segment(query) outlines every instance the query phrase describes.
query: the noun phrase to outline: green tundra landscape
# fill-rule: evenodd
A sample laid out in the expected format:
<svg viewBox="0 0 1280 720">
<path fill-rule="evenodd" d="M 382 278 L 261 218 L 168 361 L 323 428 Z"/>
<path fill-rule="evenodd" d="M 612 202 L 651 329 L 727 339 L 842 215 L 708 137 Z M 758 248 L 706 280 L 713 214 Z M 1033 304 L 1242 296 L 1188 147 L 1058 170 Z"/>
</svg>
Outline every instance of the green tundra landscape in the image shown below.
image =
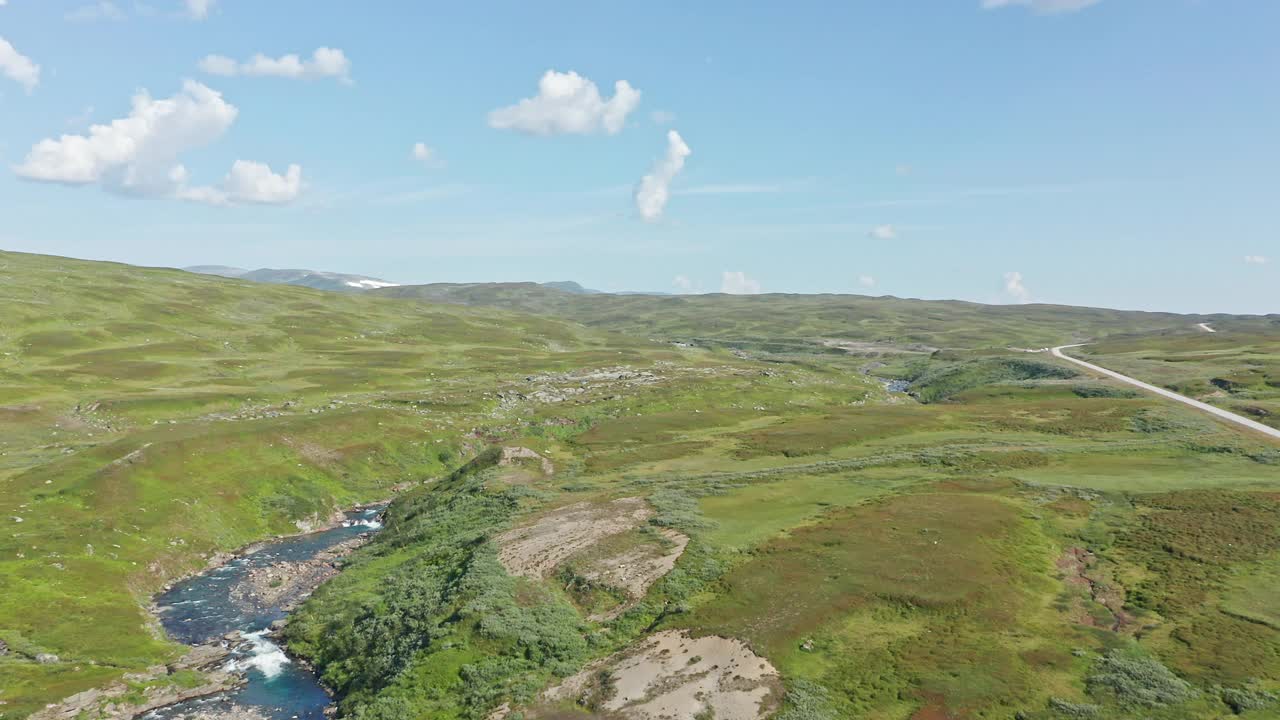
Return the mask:
<svg viewBox="0 0 1280 720">
<path fill-rule="evenodd" d="M 530 283 L 408 286 L 347 293 L 57 257 L 0 251 L 0 641 L 0 717 L 129 718 L 152 697 L 207 684 L 212 669 L 181 665 L 190 648 L 167 637 L 151 607 L 156 594 L 255 542 L 326 527 L 339 510 L 387 500 L 382 530 L 337 563 L 342 567 L 277 627 L 279 642 L 333 692 L 339 716 L 357 718 L 799 720 L 1280 718 L 1280 440 L 1083 369 L 1041 350 L 1075 343 L 1074 356 L 1280 429 L 1280 316 L 1185 315 L 1042 305 L 1003 306 L 848 295 L 588 295 Z"/>
</svg>

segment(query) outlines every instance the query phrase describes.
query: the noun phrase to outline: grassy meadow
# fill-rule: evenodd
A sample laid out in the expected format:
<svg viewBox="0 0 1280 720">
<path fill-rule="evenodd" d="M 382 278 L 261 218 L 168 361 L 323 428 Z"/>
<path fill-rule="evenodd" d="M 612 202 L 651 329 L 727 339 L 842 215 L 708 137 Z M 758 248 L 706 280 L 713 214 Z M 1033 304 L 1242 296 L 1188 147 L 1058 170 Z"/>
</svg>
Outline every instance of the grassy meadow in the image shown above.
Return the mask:
<svg viewBox="0 0 1280 720">
<path fill-rule="evenodd" d="M 1014 308 L 842 296 L 695 297 L 574 296 L 525 285 L 407 288 L 351 295 L 0 252 L 0 523 L 0 641 L 0 717 L 21 717 L 56 699 L 176 656 L 180 649 L 157 634 L 145 608 L 152 592 L 225 550 L 322 521 L 337 507 L 396 494 L 384 530 L 292 616 L 285 637 L 336 692 L 342 715 L 366 719 L 511 717 L 616 717 L 591 704 L 548 703 L 543 689 L 664 629 L 740 639 L 778 670 L 784 690 L 778 720 L 837 719 L 1277 718 L 1280 705 L 1280 447 L 1180 407 L 1018 350 L 1089 339 L 1091 360 L 1173 388 L 1235 377 L 1243 389 L 1213 401 L 1268 406 L 1280 331 L 1270 320 L 1030 306 Z M 603 508 L 621 498 L 643 498 L 646 520 L 580 551 L 542 577 L 516 574 L 503 564 L 499 537 L 570 507 Z M 583 570 L 594 560 L 670 545 L 672 537 L 688 538 L 677 563 L 636 598 Z M 526 447 L 550 462 L 503 461 L 500 447 Z M 911 394 L 887 390 L 885 379 L 909 380 Z"/>
</svg>

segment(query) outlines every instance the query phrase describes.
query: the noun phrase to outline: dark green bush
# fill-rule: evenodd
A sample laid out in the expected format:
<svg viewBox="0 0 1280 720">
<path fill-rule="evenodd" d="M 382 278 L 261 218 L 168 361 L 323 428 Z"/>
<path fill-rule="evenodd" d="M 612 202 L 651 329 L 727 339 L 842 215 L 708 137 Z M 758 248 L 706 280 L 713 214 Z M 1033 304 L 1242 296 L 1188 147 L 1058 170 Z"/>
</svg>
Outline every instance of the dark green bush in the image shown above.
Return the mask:
<svg viewBox="0 0 1280 720">
<path fill-rule="evenodd" d="M 923 403 L 929 403 L 943 401 L 967 390 L 999 383 L 1047 379 L 1064 379 L 1077 377 L 1078 373 L 1068 368 L 1042 361 L 1019 358 L 994 358 L 955 363 L 940 364 L 936 361 L 924 360 L 915 361 L 909 365 L 906 379 L 911 382 L 911 393 Z"/>
</svg>

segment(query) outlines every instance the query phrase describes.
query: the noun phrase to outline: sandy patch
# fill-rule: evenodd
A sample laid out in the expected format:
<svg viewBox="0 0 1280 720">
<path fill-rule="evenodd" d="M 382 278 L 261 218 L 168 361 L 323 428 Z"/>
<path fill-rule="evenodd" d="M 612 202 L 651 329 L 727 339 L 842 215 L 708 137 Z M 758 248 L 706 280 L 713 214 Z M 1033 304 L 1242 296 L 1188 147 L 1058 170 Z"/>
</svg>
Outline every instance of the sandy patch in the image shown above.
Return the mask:
<svg viewBox="0 0 1280 720">
<path fill-rule="evenodd" d="M 624 498 L 603 504 L 583 502 L 563 507 L 544 515 L 531 525 L 512 529 L 495 538 L 499 548 L 499 560 L 511 575 L 535 578 L 546 578 L 564 560 L 604 538 L 638 527 L 655 514 L 641 498 Z"/>
<path fill-rule="evenodd" d="M 698 717 L 713 717 L 717 720 L 757 720 L 768 717 L 777 710 L 783 692 L 776 669 L 738 640 L 713 636 L 694 638 L 683 631 L 663 631 L 647 638 L 631 648 L 586 668 L 545 693 L 548 701 L 575 701 L 582 705 L 617 714 L 628 720 L 694 720 Z"/>
<path fill-rule="evenodd" d="M 658 532 L 663 542 L 643 544 L 619 554 L 598 558 L 586 564 L 579 572 L 582 577 L 591 582 L 623 590 L 634 601 L 643 598 L 654 583 L 671 571 L 689 543 L 689 537 L 666 527 Z M 592 614 L 589 619 L 596 622 L 614 619 L 635 603 L 625 602 L 607 612 Z"/>
<path fill-rule="evenodd" d="M 533 460 L 539 462 L 543 474 L 549 476 L 554 473 L 554 465 L 550 460 L 529 448 L 514 446 L 507 446 L 502 448 L 501 456 L 499 460 L 499 466 L 509 466 L 517 464 L 521 460 Z"/>
</svg>

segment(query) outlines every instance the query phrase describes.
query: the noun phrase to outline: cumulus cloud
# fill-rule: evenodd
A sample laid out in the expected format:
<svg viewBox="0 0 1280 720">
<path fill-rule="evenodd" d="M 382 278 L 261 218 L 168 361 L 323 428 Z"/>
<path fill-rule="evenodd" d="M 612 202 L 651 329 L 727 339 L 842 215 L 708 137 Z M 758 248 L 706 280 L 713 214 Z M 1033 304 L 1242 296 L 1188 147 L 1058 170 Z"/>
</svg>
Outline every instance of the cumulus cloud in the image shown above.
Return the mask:
<svg viewBox="0 0 1280 720">
<path fill-rule="evenodd" d="M 259 53 L 244 62 L 238 62 L 232 58 L 220 55 L 208 55 L 198 63 L 200 70 L 208 74 L 226 77 L 243 76 L 298 79 L 334 78 L 344 83 L 350 83 L 351 62 L 341 49 L 322 47 L 314 51 L 311 58 L 305 60 L 296 54 L 288 54 L 275 59 Z"/>
<path fill-rule="evenodd" d="M 990 10 L 1016 6 L 1025 6 L 1038 13 L 1046 14 L 1070 12 L 1078 11 L 1101 2 L 1101 0 L 982 0 L 982 8 Z"/>
<path fill-rule="evenodd" d="M 741 271 L 724 271 L 722 274 L 721 292 L 728 294 L 759 294 L 761 291 L 761 286 L 758 281 L 750 277 Z"/>
<path fill-rule="evenodd" d="M 670 196 L 670 183 L 683 168 L 686 158 L 691 154 L 691 150 L 675 129 L 667 132 L 668 145 L 666 156 L 656 163 L 651 172 L 643 177 L 636 189 L 634 199 L 641 218 L 648 222 L 652 222 L 661 218 Z"/>
<path fill-rule="evenodd" d="M 638 106 L 641 93 L 624 80 L 615 82 L 615 95 L 607 100 L 603 98 L 595 83 L 573 71 L 566 73 L 549 70 L 540 78 L 537 96 L 520 100 L 517 104 L 497 109 L 489 113 L 488 124 L 494 129 L 509 129 L 535 135 L 588 134 L 602 131 L 611 135 L 621 131 L 629 114 Z"/>
<path fill-rule="evenodd" d="M 693 289 L 694 285 L 693 281 L 688 277 L 684 275 L 676 275 L 673 279 L 672 284 L 675 288 L 683 292 L 689 291 Z"/>
<path fill-rule="evenodd" d="M 32 92 L 39 83 L 40 75 L 40 66 L 19 52 L 4 38 L 0 36 L 0 73 L 23 86 L 28 93 Z"/>
<path fill-rule="evenodd" d="M 1258 255 L 1246 255 L 1244 258 L 1245 263 L 1255 265 L 1260 265 L 1267 264 L 1269 260 L 1266 256 Z"/>
<path fill-rule="evenodd" d="M 291 165 L 283 176 L 272 173 L 266 165 L 238 159 L 220 187 L 191 187 L 187 169 L 178 160 L 184 153 L 211 144 L 225 133 L 238 117 L 238 109 L 223 99 L 221 94 L 195 81 L 186 81 L 181 92 L 170 98 L 154 99 L 144 91 L 135 95 L 129 115 L 105 125 L 91 125 L 87 135 L 69 134 L 37 143 L 14 172 L 25 179 L 74 185 L 98 184 L 109 191 L 136 195 L 171 197 L 220 205 L 242 202 L 279 204 L 293 200 L 301 190 L 301 167 Z"/>
<path fill-rule="evenodd" d="M 274 173 L 267 164 L 250 161 L 237 160 L 219 186 L 188 186 L 186 169 L 178 165 L 170 176 L 174 186 L 173 196 L 179 199 L 213 205 L 222 206 L 238 204 L 254 204 L 281 205 L 290 203 L 300 195 L 302 190 L 301 166 L 290 164 L 284 174 Z"/>
<path fill-rule="evenodd" d="M 102 183 L 127 188 L 143 188 L 155 184 L 166 184 L 180 154 L 207 145 L 222 135 L 236 119 L 239 110 L 222 98 L 221 94 L 197 82 L 187 81 L 180 93 L 168 99 L 154 99 L 144 91 L 134 96 L 132 109 L 128 117 L 112 121 L 109 125 L 92 125 L 88 135 L 63 135 L 59 140 L 47 139 L 36 144 L 16 171 L 23 178 L 72 184 Z"/>
<path fill-rule="evenodd" d="M 291 164 L 284 175 L 276 174 L 264 163 L 241 160 L 237 160 L 224 181 L 224 187 L 229 197 L 233 201 L 268 204 L 284 204 L 296 200 L 301 190 L 301 167 L 296 164 Z"/>
<path fill-rule="evenodd" d="M 126 15 L 115 3 L 107 0 L 103 0 L 99 2 L 85 5 L 68 12 L 63 16 L 66 20 L 74 22 L 90 22 L 102 20 L 108 20 L 117 21 L 125 19 Z"/>
<path fill-rule="evenodd" d="M 858 283 L 860 287 L 868 289 L 873 288 L 877 285 L 877 281 L 873 276 L 867 275 L 860 275 L 858 278 Z"/>
<path fill-rule="evenodd" d="M 206 20 L 215 5 L 217 0 L 185 0 L 185 5 L 187 13 L 191 18 L 198 20 Z"/>
<path fill-rule="evenodd" d="M 1012 271 L 1004 273 L 1005 292 L 1011 300 L 1017 303 L 1027 303 L 1030 299 L 1030 292 L 1025 286 L 1022 274 L 1017 271 Z"/>
<path fill-rule="evenodd" d="M 886 241 L 896 239 L 897 235 L 897 231 L 895 227 L 891 225 L 886 224 L 873 227 L 867 235 L 873 239 Z"/>
</svg>

